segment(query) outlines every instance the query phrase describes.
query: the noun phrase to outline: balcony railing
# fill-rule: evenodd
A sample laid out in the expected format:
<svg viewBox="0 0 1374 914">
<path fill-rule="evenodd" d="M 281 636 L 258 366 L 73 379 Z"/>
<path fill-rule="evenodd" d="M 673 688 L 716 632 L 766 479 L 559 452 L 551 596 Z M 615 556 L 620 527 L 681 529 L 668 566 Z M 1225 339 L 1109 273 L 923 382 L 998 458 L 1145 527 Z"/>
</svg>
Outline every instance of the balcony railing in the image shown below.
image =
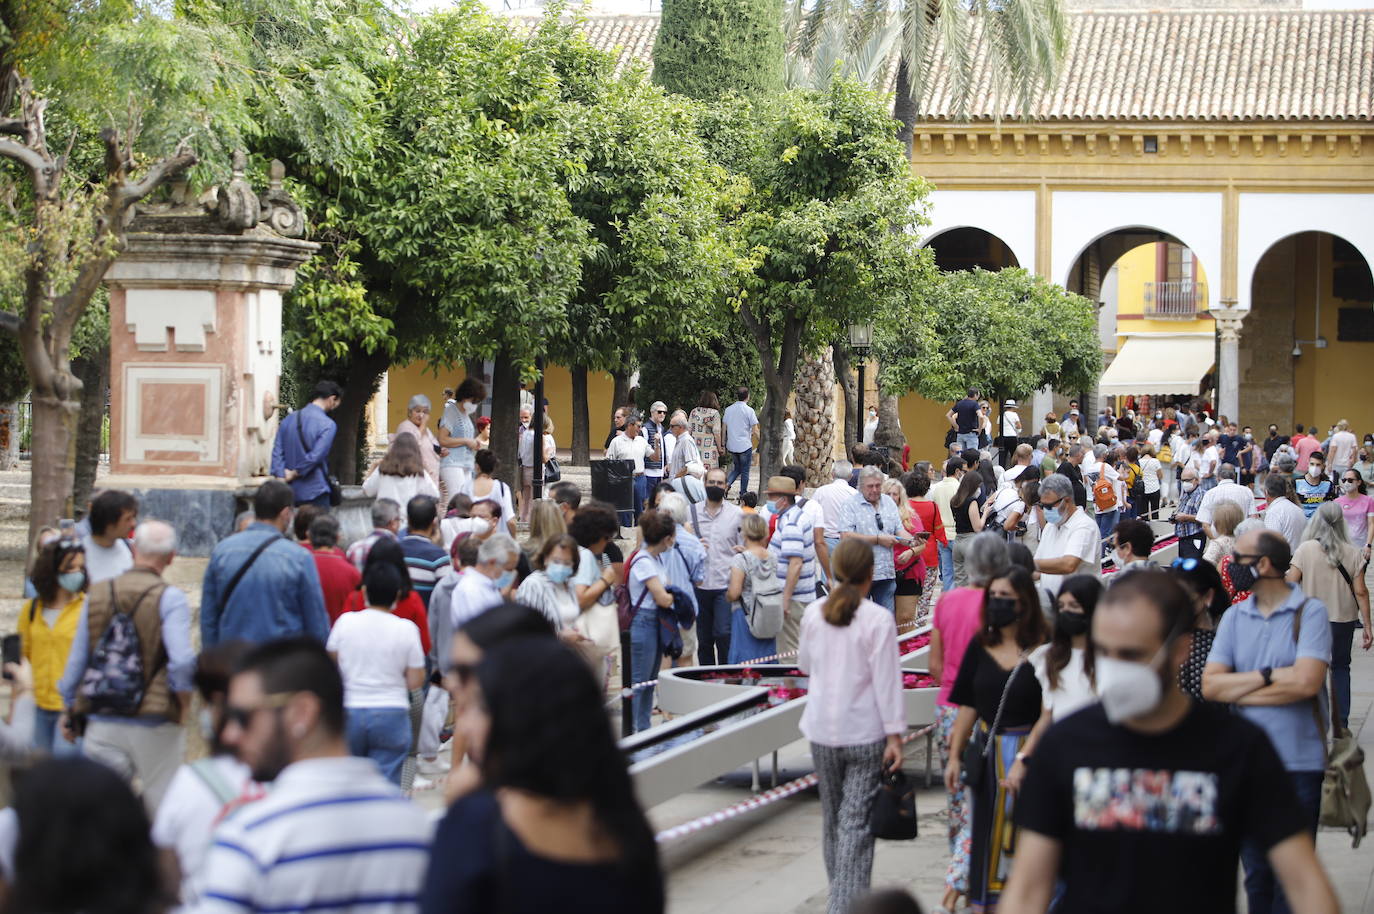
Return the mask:
<svg viewBox="0 0 1374 914">
<path fill-rule="evenodd" d="M 1145 283 L 1144 314 L 1146 318 L 1169 320 L 1186 320 L 1193 319 L 1206 310 L 1206 286 L 1205 282 L 1187 281 L 1170 281 Z"/>
</svg>

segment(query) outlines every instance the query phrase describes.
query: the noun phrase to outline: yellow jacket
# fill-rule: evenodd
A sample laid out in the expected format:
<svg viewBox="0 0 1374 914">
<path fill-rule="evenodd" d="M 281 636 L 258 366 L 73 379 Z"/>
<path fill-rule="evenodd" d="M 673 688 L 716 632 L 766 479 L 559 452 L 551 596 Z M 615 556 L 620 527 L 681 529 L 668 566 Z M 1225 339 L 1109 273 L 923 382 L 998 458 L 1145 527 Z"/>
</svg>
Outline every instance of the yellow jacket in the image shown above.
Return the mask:
<svg viewBox="0 0 1374 914">
<path fill-rule="evenodd" d="M 85 594 L 77 594 L 59 613 L 54 626 L 50 627 L 44 618 L 39 599 L 35 598 L 24 605 L 19 617 L 18 632 L 21 637 L 23 655 L 33 666 L 35 701 L 38 708 L 49 711 L 63 711 L 63 702 L 57 687 L 64 673 L 79 620 Z"/>
</svg>

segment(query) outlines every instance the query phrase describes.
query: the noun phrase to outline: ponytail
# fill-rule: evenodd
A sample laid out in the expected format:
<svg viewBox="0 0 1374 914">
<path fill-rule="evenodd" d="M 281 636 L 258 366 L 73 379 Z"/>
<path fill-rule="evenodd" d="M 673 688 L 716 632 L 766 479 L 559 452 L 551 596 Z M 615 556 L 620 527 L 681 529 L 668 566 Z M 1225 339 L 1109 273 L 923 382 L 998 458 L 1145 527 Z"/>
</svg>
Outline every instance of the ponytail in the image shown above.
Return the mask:
<svg viewBox="0 0 1374 914">
<path fill-rule="evenodd" d="M 844 628 L 851 623 L 863 598 L 863 586 L 871 581 L 873 570 L 873 549 L 853 538 L 843 539 L 831 557 L 831 568 L 835 586 L 825 601 L 823 615 L 829 624 Z"/>
</svg>

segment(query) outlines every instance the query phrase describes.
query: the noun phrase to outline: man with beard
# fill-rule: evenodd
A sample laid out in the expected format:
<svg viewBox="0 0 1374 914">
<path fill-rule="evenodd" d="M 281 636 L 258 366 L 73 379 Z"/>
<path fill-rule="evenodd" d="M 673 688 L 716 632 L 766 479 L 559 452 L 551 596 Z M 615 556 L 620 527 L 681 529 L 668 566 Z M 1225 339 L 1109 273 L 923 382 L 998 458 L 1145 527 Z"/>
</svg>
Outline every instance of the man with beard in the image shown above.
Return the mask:
<svg viewBox="0 0 1374 914">
<path fill-rule="evenodd" d="M 698 637 L 698 661 L 703 665 L 725 664 L 728 660 L 732 619 L 732 610 L 726 595 L 733 557 L 744 545 L 741 530 L 743 513 L 739 506 L 725 500 L 727 473 L 722 467 L 711 467 L 705 475 L 706 503 L 697 510 L 697 533 L 706 552 L 706 566 L 704 579 L 696 591 L 698 607 L 697 631 Z"/>
<path fill-rule="evenodd" d="M 1235 911 L 1237 862 L 1243 844 L 1256 849 L 1273 868 L 1294 909 L 1309 914 L 1329 914 L 1339 909 L 1332 887 L 1317 858 L 1305 818 L 1280 759 L 1261 729 L 1222 705 L 1196 703 L 1179 688 L 1177 671 L 1188 656 L 1196 609 L 1190 596 L 1165 571 L 1145 570 L 1124 573 L 1099 601 L 1092 622 L 1096 685 L 1102 702 L 1064 719 L 1048 731 L 1028 761 L 1029 772 L 1015 803 L 1019 831 L 1013 871 L 999 904 L 1001 914 L 1045 913 L 1058 884 L 1062 892 L 1054 910 L 1067 914 L 1090 911 L 1191 914 L 1228 914 Z"/>
<path fill-rule="evenodd" d="M 384 778 L 370 759 L 350 757 L 345 739 L 344 687 L 340 673 L 324 647 L 312 639 L 296 638 L 264 643 L 244 657 L 230 683 L 221 741 L 236 752 L 258 782 L 274 782 L 271 794 L 227 819 L 216 832 L 205 864 L 201 912 L 238 912 L 273 910 L 349 909 L 410 914 L 415 912 L 428 858 L 429 830 L 425 815 Z"/>
</svg>

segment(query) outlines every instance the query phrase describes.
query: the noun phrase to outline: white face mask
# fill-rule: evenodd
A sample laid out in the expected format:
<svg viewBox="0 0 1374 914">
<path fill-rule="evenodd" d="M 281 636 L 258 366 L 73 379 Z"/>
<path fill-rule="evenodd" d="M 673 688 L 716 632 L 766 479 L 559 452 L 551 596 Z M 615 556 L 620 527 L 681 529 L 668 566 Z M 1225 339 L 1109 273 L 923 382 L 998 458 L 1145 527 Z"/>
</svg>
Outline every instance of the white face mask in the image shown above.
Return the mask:
<svg viewBox="0 0 1374 914">
<path fill-rule="evenodd" d="M 472 415 L 477 409 L 477 404 L 470 401 L 466 401 L 460 405 L 464 415 Z"/>
<path fill-rule="evenodd" d="M 1341 483 L 1341 490 L 1345 495 L 1355 494 L 1357 490 L 1357 483 L 1348 481 Z"/>
<path fill-rule="evenodd" d="M 1198 484 L 1196 481 L 1185 481 L 1183 484 L 1184 491 L 1188 492 L 1192 492 L 1197 488 Z"/>
<path fill-rule="evenodd" d="M 1153 665 L 1167 651 L 1167 643 L 1150 663 L 1139 663 L 1110 658 L 1098 657 L 1095 661 L 1095 676 L 1098 694 L 1107 717 L 1113 723 L 1145 714 L 1157 707 L 1163 697 L 1163 684 Z"/>
</svg>

